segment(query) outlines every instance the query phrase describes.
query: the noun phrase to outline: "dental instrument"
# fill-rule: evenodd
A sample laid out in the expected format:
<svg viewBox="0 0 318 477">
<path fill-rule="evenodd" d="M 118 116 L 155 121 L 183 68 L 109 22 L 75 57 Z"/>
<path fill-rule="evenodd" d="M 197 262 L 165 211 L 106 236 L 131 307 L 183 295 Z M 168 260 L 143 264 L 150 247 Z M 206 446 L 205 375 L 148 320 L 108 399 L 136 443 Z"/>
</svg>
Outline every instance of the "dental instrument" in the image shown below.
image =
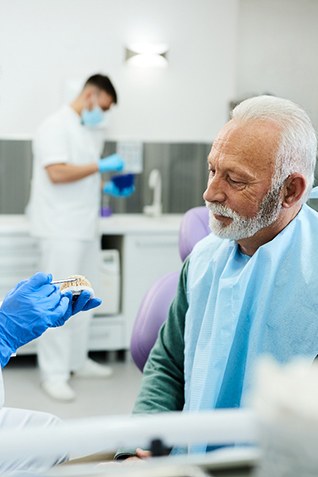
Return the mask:
<svg viewBox="0 0 318 477">
<path fill-rule="evenodd" d="M 74 278 L 70 278 L 58 280 L 52 281 L 51 284 L 59 284 L 73 282 L 77 280 L 73 277 Z"/>
</svg>

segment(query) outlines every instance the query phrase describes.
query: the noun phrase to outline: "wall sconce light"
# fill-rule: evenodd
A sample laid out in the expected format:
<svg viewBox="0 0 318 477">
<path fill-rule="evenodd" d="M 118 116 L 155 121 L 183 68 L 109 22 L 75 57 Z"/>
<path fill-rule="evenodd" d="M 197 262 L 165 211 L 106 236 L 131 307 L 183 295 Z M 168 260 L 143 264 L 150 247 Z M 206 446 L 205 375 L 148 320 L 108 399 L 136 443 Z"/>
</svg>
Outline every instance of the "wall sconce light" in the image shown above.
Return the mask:
<svg viewBox="0 0 318 477">
<path fill-rule="evenodd" d="M 126 63 L 132 66 L 141 67 L 166 67 L 168 64 L 167 58 L 168 46 L 165 44 L 156 44 L 136 43 L 131 45 L 125 49 L 125 57 Z"/>
</svg>

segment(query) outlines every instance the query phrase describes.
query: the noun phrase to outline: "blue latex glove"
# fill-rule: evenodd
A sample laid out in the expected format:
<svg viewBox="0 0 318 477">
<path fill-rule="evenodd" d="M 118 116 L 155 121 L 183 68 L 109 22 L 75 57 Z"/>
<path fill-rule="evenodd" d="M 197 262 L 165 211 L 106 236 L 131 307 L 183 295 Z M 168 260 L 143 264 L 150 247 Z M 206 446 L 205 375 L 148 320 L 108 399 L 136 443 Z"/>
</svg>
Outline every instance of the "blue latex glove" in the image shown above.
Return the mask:
<svg viewBox="0 0 318 477">
<path fill-rule="evenodd" d="M 68 308 L 64 317 L 66 319 L 75 314 L 82 311 L 87 311 L 94 308 L 98 306 L 102 303 L 102 300 L 98 298 L 91 298 L 90 292 L 87 290 L 83 290 L 79 296 L 73 297 L 71 291 L 67 291 L 63 294 L 69 298 L 69 304 Z"/>
<path fill-rule="evenodd" d="M 81 311 L 87 311 L 101 304 L 101 300 L 97 298 L 90 298 L 90 293 L 84 290 L 79 297 L 74 301 L 71 292 L 61 293 L 60 288 L 51 284 L 52 278 L 52 274 L 37 273 L 29 279 L 22 281 L 13 289 L 7 294 L 0 308 L 0 364 L 3 368 L 10 359 L 11 354 L 16 352 L 19 347 L 40 336 L 47 328 L 52 327 L 62 326 L 69 317 Z"/>
<path fill-rule="evenodd" d="M 111 181 L 107 182 L 106 182 L 103 188 L 103 192 L 114 197 L 123 198 L 131 196 L 135 191 L 135 187 L 133 184 L 133 186 L 122 189 L 117 188 L 115 184 Z"/>
<path fill-rule="evenodd" d="M 62 326 L 69 316 L 67 312 L 69 308 L 70 297 L 62 295 L 58 286 L 51 284 L 52 278 L 52 274 L 37 273 L 30 278 L 21 282 L 5 296 L 4 300 L 0 309 L 0 363 L 3 368 L 10 359 L 11 354 L 16 352 L 19 347 L 38 337 L 49 327 Z"/>
<path fill-rule="evenodd" d="M 118 154 L 116 154 L 116 153 L 100 159 L 98 163 L 99 171 L 101 173 L 109 172 L 114 171 L 121 171 L 124 169 L 125 165 L 123 158 Z"/>
</svg>

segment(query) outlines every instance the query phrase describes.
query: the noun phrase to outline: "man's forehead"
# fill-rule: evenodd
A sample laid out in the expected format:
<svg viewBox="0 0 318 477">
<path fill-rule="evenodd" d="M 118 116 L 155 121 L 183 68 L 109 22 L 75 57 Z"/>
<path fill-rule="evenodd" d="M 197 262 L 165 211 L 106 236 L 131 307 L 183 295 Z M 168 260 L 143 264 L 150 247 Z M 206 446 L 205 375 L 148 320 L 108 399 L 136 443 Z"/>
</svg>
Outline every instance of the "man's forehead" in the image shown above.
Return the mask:
<svg viewBox="0 0 318 477">
<path fill-rule="evenodd" d="M 254 154 L 260 151 L 272 156 L 276 153 L 279 143 L 281 133 L 281 129 L 276 121 L 265 119 L 259 119 L 244 121 L 239 121 L 232 119 L 222 128 L 213 143 L 210 155 L 213 156 L 222 153 L 229 155 L 247 155 Z"/>
</svg>

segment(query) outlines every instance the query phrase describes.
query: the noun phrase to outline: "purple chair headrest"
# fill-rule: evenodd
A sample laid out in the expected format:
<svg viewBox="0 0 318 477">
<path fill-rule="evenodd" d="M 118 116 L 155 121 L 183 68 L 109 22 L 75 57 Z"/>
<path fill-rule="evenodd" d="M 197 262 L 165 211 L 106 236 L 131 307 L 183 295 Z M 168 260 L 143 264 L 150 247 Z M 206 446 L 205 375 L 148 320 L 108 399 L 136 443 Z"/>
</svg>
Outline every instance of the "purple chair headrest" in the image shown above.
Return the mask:
<svg viewBox="0 0 318 477">
<path fill-rule="evenodd" d="M 168 316 L 168 311 L 176 293 L 179 276 L 179 272 L 177 271 L 165 275 L 155 282 L 143 298 L 133 327 L 131 339 L 131 354 L 138 368 L 142 371 L 149 353 L 157 338 L 159 329 Z M 188 211 L 183 217 L 179 233 L 179 250 L 182 261 L 187 257 L 196 243 L 210 233 L 209 225 L 208 210 L 206 207 L 196 207 Z"/>
<path fill-rule="evenodd" d="M 191 209 L 186 212 L 182 220 L 179 232 L 179 249 L 180 257 L 183 262 L 191 252 L 195 244 L 205 237 L 210 233 L 209 222 L 209 210 L 204 206 L 196 207 Z"/>
<path fill-rule="evenodd" d="M 133 327 L 131 341 L 131 355 L 138 368 L 142 371 L 149 354 L 157 338 L 159 329 L 167 318 L 169 308 L 176 293 L 177 285 L 179 277 L 179 272 L 172 272 L 165 275 L 155 282 L 145 296 L 141 304 Z"/>
</svg>

